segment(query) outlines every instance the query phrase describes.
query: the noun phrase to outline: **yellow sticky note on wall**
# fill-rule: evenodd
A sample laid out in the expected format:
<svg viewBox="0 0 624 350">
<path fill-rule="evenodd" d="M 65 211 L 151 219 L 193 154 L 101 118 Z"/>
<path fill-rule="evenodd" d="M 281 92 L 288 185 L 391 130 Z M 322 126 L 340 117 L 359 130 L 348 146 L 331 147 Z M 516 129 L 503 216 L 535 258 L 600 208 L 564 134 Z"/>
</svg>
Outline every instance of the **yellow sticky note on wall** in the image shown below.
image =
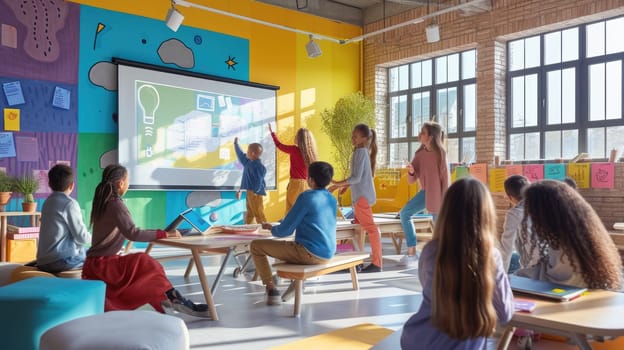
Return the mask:
<svg viewBox="0 0 624 350">
<path fill-rule="evenodd" d="M 6 108 L 4 110 L 4 127 L 5 131 L 20 131 L 20 109 L 16 109 Z"/>
<path fill-rule="evenodd" d="M 567 175 L 575 180 L 577 184 L 578 188 L 585 189 L 590 188 L 590 169 L 591 163 L 569 163 L 567 170 Z"/>
</svg>

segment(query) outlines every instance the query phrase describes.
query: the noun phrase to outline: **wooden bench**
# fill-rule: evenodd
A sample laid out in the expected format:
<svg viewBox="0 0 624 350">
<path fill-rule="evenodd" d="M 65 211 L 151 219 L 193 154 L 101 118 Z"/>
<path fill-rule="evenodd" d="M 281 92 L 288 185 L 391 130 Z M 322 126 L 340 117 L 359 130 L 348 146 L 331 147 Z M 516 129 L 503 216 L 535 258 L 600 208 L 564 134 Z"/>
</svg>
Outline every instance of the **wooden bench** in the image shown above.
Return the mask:
<svg viewBox="0 0 624 350">
<path fill-rule="evenodd" d="M 417 239 L 422 242 L 423 241 L 430 241 L 433 235 L 434 225 L 433 219 L 429 217 L 414 217 L 412 220 L 415 230 Z M 403 240 L 404 238 L 404 232 L 383 232 L 382 230 L 381 235 L 383 237 L 388 237 L 392 239 L 392 242 L 397 254 L 401 254 Z"/>
<path fill-rule="evenodd" d="M 294 280 L 295 292 L 294 311 L 292 315 L 296 317 L 300 315 L 300 310 L 302 295 L 303 280 L 310 278 L 323 275 L 342 270 L 349 269 L 354 291 L 359 289 L 356 266 L 363 263 L 365 259 L 369 257 L 369 254 L 355 253 L 345 253 L 335 255 L 328 263 L 315 265 L 306 265 L 283 263 L 278 263 L 273 265 L 278 276 L 282 278 Z"/>
</svg>

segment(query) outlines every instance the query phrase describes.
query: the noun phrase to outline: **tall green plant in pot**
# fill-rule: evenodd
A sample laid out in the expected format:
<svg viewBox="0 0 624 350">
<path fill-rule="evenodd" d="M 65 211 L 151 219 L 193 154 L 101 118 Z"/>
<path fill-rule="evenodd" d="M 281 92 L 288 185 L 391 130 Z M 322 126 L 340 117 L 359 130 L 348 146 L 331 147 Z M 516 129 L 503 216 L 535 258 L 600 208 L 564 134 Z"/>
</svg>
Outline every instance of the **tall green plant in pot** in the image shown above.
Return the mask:
<svg viewBox="0 0 624 350">
<path fill-rule="evenodd" d="M 375 105 L 372 99 L 366 97 L 360 92 L 356 92 L 340 98 L 332 109 L 326 109 L 321 112 L 321 118 L 322 122 L 321 129 L 329 136 L 334 149 L 332 153 L 337 165 L 336 178 L 345 178 L 349 173 L 350 159 L 353 151 L 353 147 L 351 143 L 351 134 L 355 125 L 362 123 L 374 128 L 375 124 Z"/>
<path fill-rule="evenodd" d="M 28 212 L 36 210 L 36 203 L 33 194 L 37 191 L 39 187 L 39 183 L 37 179 L 31 176 L 24 176 L 16 179 L 15 182 L 15 191 L 22 194 L 24 196 L 24 200 L 22 204 L 23 210 Z"/>
<path fill-rule="evenodd" d="M 0 171 L 0 211 L 4 211 L 6 205 L 10 200 L 14 185 L 14 180 L 4 172 Z"/>
</svg>

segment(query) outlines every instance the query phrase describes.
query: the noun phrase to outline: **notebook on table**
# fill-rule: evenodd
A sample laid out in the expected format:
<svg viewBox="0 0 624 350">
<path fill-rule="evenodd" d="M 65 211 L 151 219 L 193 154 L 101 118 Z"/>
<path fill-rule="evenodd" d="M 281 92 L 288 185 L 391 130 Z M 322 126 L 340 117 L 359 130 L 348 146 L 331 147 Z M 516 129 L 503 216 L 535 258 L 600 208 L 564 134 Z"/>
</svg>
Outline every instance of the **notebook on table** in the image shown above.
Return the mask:
<svg viewBox="0 0 624 350">
<path fill-rule="evenodd" d="M 546 281 L 536 280 L 528 278 L 511 275 L 509 277 L 511 289 L 515 292 L 538 296 L 555 300 L 564 301 L 569 301 L 579 296 L 583 293 L 587 291 L 587 288 L 573 286 L 554 283 Z"/>
<path fill-rule="evenodd" d="M 192 227 L 189 229 L 179 229 L 179 231 L 183 236 L 196 235 L 205 235 L 212 225 L 196 212 L 189 208 L 180 213 L 164 230 L 169 231 L 177 228 L 180 224 L 184 222 L 188 223 Z"/>
</svg>

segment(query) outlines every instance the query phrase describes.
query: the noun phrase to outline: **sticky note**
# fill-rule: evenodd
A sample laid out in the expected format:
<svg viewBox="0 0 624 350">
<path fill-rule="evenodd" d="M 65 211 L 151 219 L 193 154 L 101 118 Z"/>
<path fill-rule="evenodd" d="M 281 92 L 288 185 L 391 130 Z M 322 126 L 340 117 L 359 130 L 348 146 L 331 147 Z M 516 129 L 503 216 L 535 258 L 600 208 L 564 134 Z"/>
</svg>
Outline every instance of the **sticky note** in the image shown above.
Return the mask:
<svg viewBox="0 0 624 350">
<path fill-rule="evenodd" d="M 606 188 L 610 189 L 614 188 L 614 163 L 591 163 L 591 188 Z"/>
<path fill-rule="evenodd" d="M 52 104 L 55 107 L 61 108 L 66 110 L 70 110 L 70 105 L 71 91 L 68 90 L 57 86 L 55 89 Z"/>
<path fill-rule="evenodd" d="M 5 96 L 10 107 L 11 106 L 22 104 L 26 102 L 25 101 L 20 81 L 15 81 L 13 82 L 8 82 L 3 84 L 3 88 Z"/>
<path fill-rule="evenodd" d="M 4 110 L 4 129 L 7 131 L 20 131 L 20 109 L 16 109 L 6 108 Z"/>
</svg>

